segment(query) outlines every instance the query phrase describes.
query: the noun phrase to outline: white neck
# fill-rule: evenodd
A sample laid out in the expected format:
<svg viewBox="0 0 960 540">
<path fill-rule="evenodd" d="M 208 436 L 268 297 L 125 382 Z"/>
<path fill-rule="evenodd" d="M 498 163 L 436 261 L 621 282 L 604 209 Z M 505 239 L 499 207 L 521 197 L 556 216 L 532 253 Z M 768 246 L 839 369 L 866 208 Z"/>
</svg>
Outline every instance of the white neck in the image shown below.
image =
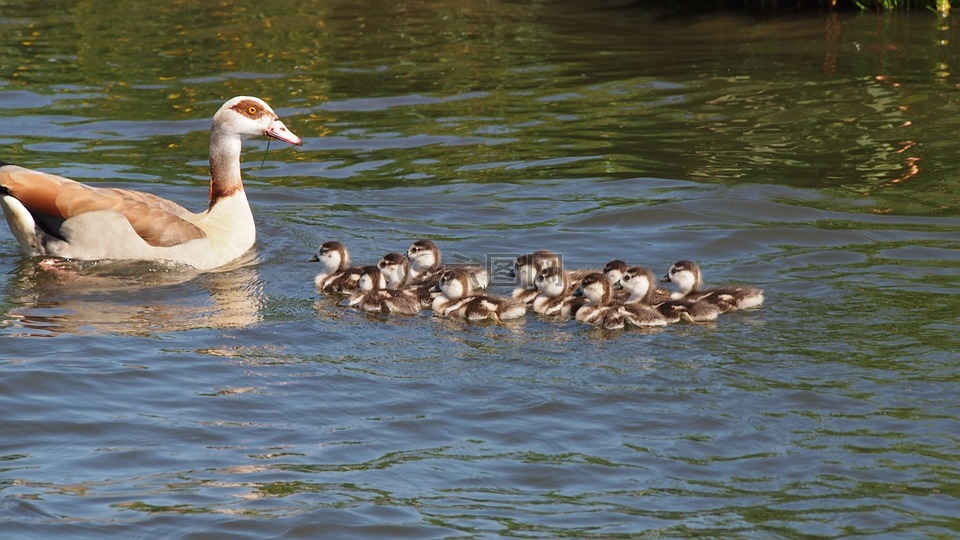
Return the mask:
<svg viewBox="0 0 960 540">
<path fill-rule="evenodd" d="M 242 140 L 237 134 L 227 133 L 215 128 L 211 133 L 210 156 L 210 172 L 211 176 L 210 191 L 210 209 L 214 206 L 218 201 L 235 193 L 243 191 L 241 176 L 240 159 Z"/>
</svg>

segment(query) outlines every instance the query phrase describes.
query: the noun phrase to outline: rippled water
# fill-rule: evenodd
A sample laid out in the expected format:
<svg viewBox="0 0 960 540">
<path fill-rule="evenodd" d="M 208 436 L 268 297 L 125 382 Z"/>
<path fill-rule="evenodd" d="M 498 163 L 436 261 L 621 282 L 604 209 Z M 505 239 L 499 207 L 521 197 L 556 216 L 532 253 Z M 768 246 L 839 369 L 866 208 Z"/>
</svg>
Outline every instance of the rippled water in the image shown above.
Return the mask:
<svg viewBox="0 0 960 540">
<path fill-rule="evenodd" d="M 306 144 L 300 149 L 247 142 L 243 174 L 259 228 L 256 252 L 225 271 L 198 275 L 157 264 L 53 262 L 20 257 L 13 235 L 0 231 L 0 527 L 10 537 L 130 538 L 279 537 L 747 537 L 796 536 L 951 537 L 960 533 L 958 274 L 960 263 L 957 116 L 958 23 L 928 14 L 832 14 L 756 19 L 734 16 L 674 17 L 613 3 L 487 2 L 223 3 L 107 3 L 5 5 L 0 21 L 0 159 L 93 182 L 148 190 L 199 210 L 206 202 L 208 119 L 224 100 L 239 93 L 265 97 Z M 528 315 L 522 322 L 500 325 L 357 314 L 314 291 L 309 257 L 323 240 L 342 239 L 358 261 L 373 261 L 424 236 L 437 240 L 448 260 L 494 264 L 541 247 L 559 252 L 570 266 L 597 266 L 617 256 L 661 272 L 680 257 L 699 260 L 712 283 L 747 282 L 766 289 L 763 308 L 726 315 L 715 323 L 613 333 Z"/>
</svg>

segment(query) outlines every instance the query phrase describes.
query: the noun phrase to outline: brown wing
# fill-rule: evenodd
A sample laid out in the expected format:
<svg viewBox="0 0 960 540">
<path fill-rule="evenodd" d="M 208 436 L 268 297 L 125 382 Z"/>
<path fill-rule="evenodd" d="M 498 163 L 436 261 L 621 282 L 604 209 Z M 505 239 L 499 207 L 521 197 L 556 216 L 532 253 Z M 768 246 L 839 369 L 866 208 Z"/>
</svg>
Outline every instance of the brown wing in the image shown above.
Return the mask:
<svg viewBox="0 0 960 540">
<path fill-rule="evenodd" d="M 63 220 L 88 212 L 105 210 L 120 213 L 128 220 L 138 235 L 152 246 L 167 247 L 207 236 L 200 228 L 184 219 L 190 212 L 175 203 L 147 193 L 114 188 L 96 188 L 55 175 L 12 165 L 5 165 L 0 168 L 0 186 L 21 202 L 32 213 Z"/>
</svg>

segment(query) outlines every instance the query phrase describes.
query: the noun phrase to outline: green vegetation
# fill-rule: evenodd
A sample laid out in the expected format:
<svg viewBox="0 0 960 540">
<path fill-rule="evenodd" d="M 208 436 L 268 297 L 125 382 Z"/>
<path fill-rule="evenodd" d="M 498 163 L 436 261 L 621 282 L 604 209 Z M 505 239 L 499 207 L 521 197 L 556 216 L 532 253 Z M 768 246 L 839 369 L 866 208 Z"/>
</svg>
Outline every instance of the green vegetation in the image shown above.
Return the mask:
<svg viewBox="0 0 960 540">
<path fill-rule="evenodd" d="M 945 16 L 950 12 L 950 0 L 728 0 L 724 1 L 710 0 L 674 0 L 669 3 L 674 7 L 680 7 L 686 9 L 696 9 L 713 8 L 719 5 L 734 8 L 745 8 L 753 10 L 761 10 L 794 11 L 800 9 L 815 9 L 826 8 L 838 10 L 854 9 L 866 11 L 901 10 L 926 10 L 935 11 Z"/>
</svg>

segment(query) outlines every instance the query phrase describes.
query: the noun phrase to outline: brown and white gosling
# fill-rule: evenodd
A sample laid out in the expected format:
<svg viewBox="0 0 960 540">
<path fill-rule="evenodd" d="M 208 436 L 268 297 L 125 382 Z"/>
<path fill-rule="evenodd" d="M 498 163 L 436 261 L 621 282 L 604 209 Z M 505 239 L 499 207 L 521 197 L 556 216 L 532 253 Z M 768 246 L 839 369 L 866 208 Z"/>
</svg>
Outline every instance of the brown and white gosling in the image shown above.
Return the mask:
<svg viewBox="0 0 960 540">
<path fill-rule="evenodd" d="M 674 283 L 679 291 L 673 294 L 673 298 L 695 301 L 703 301 L 715 304 L 724 312 L 739 309 L 746 309 L 762 305 L 763 299 L 763 290 L 754 287 L 737 285 L 712 288 L 703 288 L 702 274 L 697 263 L 687 260 L 682 260 L 673 264 L 661 281 Z"/>
<path fill-rule="evenodd" d="M 500 321 L 523 317 L 526 311 L 526 306 L 512 299 L 486 294 L 474 294 L 472 280 L 470 273 L 462 269 L 449 269 L 442 274 L 439 283 L 439 287 L 442 294 L 433 300 L 432 307 L 433 311 L 439 316 L 465 319 L 471 321 L 480 321 L 487 320 Z"/>
<path fill-rule="evenodd" d="M 423 308 L 429 308 L 434 298 L 439 295 L 438 285 L 439 281 L 439 275 L 434 273 L 428 274 L 422 279 L 410 283 L 410 263 L 406 255 L 394 252 L 385 255 L 379 260 L 377 265 L 386 280 L 386 289 L 408 289 L 413 291 L 418 297 Z"/>
<path fill-rule="evenodd" d="M 454 267 L 466 270 L 471 278 L 473 289 L 485 289 L 489 286 L 490 280 L 489 272 L 485 267 L 473 265 L 443 265 L 441 251 L 433 241 L 426 239 L 422 239 L 413 243 L 408 249 L 406 254 L 409 261 L 409 272 L 406 284 L 411 284 L 428 279 L 436 278 L 446 270 Z"/>
<path fill-rule="evenodd" d="M 628 305 L 636 303 L 652 307 L 672 322 L 677 322 L 680 318 L 692 322 L 701 322 L 715 320 L 722 311 L 716 304 L 704 301 L 677 299 L 669 299 L 669 293 L 656 288 L 656 279 L 652 271 L 643 267 L 631 267 L 622 273 L 619 284 L 630 296 L 624 301 Z"/>
<path fill-rule="evenodd" d="M 518 280 L 518 287 L 514 289 L 511 295 L 514 299 L 529 305 L 533 302 L 538 293 L 535 279 L 543 269 L 551 267 L 562 267 L 560 256 L 550 250 L 542 249 L 534 252 L 518 256 L 511 271 L 509 276 Z M 570 282 L 574 287 L 584 276 L 597 271 L 592 269 L 577 269 L 575 270 L 564 270 Z"/>
<path fill-rule="evenodd" d="M 317 252 L 309 261 L 322 263 L 322 270 L 315 276 L 314 281 L 317 289 L 328 293 L 332 292 L 344 294 L 354 292 L 357 288 L 357 284 L 361 271 L 360 267 L 352 267 L 349 253 L 345 245 L 336 241 L 327 241 L 320 245 Z"/>
<path fill-rule="evenodd" d="M 390 313 L 413 315 L 419 313 L 421 309 L 421 304 L 415 293 L 407 289 L 386 289 L 386 281 L 378 267 L 372 265 L 363 267 L 359 278 L 357 291 L 350 298 L 346 305 L 365 312 Z"/>
<path fill-rule="evenodd" d="M 547 267 L 538 274 L 534 283 L 537 288 L 538 292 L 532 303 L 533 310 L 538 314 L 566 318 L 570 318 L 588 301 L 582 296 L 574 296 L 569 277 L 560 267 Z"/>
<path fill-rule="evenodd" d="M 584 277 L 576 293 L 587 298 L 587 303 L 578 309 L 575 313 L 575 318 L 579 321 L 596 326 L 601 326 L 607 329 L 621 329 L 627 324 L 640 327 L 665 326 L 672 321 L 651 307 L 641 304 L 626 304 L 613 299 L 613 288 L 606 276 L 602 273 L 596 272 Z"/>
</svg>

